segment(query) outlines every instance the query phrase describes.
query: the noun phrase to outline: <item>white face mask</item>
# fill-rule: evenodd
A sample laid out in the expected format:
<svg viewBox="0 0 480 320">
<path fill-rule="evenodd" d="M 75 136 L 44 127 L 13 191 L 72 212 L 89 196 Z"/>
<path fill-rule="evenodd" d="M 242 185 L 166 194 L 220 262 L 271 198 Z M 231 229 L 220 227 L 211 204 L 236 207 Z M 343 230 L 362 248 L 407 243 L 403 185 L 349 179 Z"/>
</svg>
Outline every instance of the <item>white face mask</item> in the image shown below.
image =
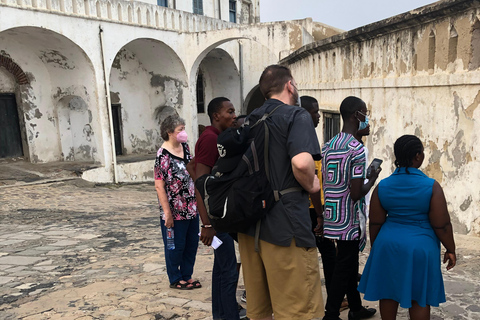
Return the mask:
<svg viewBox="0 0 480 320">
<path fill-rule="evenodd" d="M 187 142 L 188 136 L 185 130 L 183 130 L 177 134 L 177 141 L 181 143 L 183 143 Z"/>
</svg>

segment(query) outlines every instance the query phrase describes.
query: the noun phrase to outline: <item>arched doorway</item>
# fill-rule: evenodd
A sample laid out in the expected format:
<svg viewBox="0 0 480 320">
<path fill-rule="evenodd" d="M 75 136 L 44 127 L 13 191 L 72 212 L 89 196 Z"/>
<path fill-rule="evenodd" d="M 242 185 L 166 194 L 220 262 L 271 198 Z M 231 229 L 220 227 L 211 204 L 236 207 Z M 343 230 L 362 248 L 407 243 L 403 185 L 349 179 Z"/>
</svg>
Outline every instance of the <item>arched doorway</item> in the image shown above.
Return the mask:
<svg viewBox="0 0 480 320">
<path fill-rule="evenodd" d="M 122 145 L 122 154 L 151 154 L 156 152 L 163 142 L 160 133 L 160 123 L 169 115 L 176 112 L 182 116 L 184 105 L 185 96 L 188 92 L 185 70 L 181 61 L 174 51 L 169 46 L 157 40 L 141 38 L 131 41 L 120 49 L 113 62 L 110 73 L 110 92 L 112 107 L 118 109 L 113 113 L 115 126 L 115 121 L 119 122 L 120 132 L 115 138 L 116 145 Z M 115 114 L 119 114 L 116 121 Z"/>
<path fill-rule="evenodd" d="M 255 109 L 263 105 L 265 101 L 265 99 L 259 88 L 259 86 L 258 85 L 253 88 L 252 89 L 247 96 L 247 97 L 244 104 L 246 111 L 247 109 L 247 114 L 249 114 Z"/>
<path fill-rule="evenodd" d="M 220 48 L 215 48 L 209 52 L 201 62 L 197 74 L 196 88 L 197 98 L 197 106 L 198 124 L 206 126 L 210 124 L 210 120 L 207 113 L 207 108 L 209 101 L 216 97 L 223 96 L 231 100 L 238 113 L 241 109 L 240 76 L 238 69 L 232 57 L 224 50 Z"/>
<path fill-rule="evenodd" d="M 99 139 L 101 130 L 98 117 L 98 97 L 93 65 L 83 49 L 65 36 L 44 28 L 30 27 L 17 27 L 0 32 L 0 60 L 10 59 L 11 63 L 15 64 L 19 67 L 14 69 L 13 75 L 17 80 L 13 88 L 8 89 L 4 81 L 0 81 L 0 92 L 7 90 L 14 94 L 17 109 L 23 152 L 28 160 L 32 162 L 48 162 L 68 159 L 63 152 L 62 139 L 63 132 L 59 128 L 59 116 L 57 107 L 62 99 L 73 96 L 80 96 L 87 114 L 86 123 L 90 128 L 90 139 Z M 90 152 L 90 161 L 101 161 L 97 152 Z M 92 141 L 87 145 L 103 146 L 99 141 Z M 3 68 L 3 77 L 7 69 Z M 60 120 L 63 113 L 60 109 Z M 23 74 L 18 74 L 18 68 Z"/>
</svg>

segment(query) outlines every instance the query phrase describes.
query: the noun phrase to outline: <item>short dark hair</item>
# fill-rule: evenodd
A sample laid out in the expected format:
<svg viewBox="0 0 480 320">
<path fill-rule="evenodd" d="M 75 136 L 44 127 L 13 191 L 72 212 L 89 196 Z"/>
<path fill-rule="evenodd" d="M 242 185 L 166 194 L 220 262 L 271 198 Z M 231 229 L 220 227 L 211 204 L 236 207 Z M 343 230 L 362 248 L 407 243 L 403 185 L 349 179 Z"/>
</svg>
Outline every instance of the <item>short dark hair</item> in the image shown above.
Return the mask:
<svg viewBox="0 0 480 320">
<path fill-rule="evenodd" d="M 420 139 L 413 135 L 403 135 L 395 141 L 394 146 L 394 154 L 396 159 L 394 163 L 397 168 L 401 167 L 405 167 L 407 168 L 412 166 L 413 162 L 413 158 L 419 153 L 423 152 L 423 145 Z M 408 168 L 407 171 L 408 174 Z"/>
<path fill-rule="evenodd" d="M 217 97 L 213 99 L 212 99 L 208 105 L 207 109 L 208 115 L 211 122 L 213 119 L 213 114 L 219 112 L 223 105 L 223 102 L 230 101 L 228 98 L 222 97 Z"/>
<path fill-rule="evenodd" d="M 266 99 L 270 99 L 272 95 L 281 93 L 283 91 L 285 84 L 289 81 L 293 79 L 293 77 L 289 68 L 284 66 L 278 65 L 269 65 L 263 72 L 260 78 L 259 83 L 260 90 L 263 95 Z"/>
<path fill-rule="evenodd" d="M 317 104 L 318 107 L 318 100 L 310 96 L 302 96 L 300 97 L 301 103 L 301 107 L 305 108 L 308 112 L 311 112 L 314 108 L 314 104 Z"/>
<path fill-rule="evenodd" d="M 170 133 L 174 132 L 175 128 L 180 125 L 185 125 L 185 120 L 179 117 L 179 116 L 175 114 L 167 117 L 163 120 L 161 124 L 160 129 L 161 136 L 164 141 L 168 141 L 169 139 L 168 133 Z"/>
<path fill-rule="evenodd" d="M 353 114 L 358 111 L 362 109 L 363 106 L 366 106 L 365 102 L 361 99 L 357 97 L 353 96 L 349 96 L 343 100 L 340 106 L 340 112 L 343 120 L 345 121 Z"/>
</svg>

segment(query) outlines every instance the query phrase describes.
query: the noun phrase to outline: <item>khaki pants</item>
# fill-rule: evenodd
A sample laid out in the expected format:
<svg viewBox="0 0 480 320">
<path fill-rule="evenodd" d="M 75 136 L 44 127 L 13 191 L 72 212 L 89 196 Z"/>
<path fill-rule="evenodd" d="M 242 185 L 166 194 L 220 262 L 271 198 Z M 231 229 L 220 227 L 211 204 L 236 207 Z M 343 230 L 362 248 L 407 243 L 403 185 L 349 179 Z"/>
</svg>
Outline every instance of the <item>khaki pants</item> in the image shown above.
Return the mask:
<svg viewBox="0 0 480 320">
<path fill-rule="evenodd" d="M 324 307 L 321 290 L 321 285 L 317 251 L 315 247 L 309 248 L 296 247 L 294 238 L 290 247 L 277 246 L 261 240 L 259 242 L 259 252 L 255 252 L 254 238 L 239 232 L 238 237 L 245 286 L 247 293 L 247 317 L 255 319 L 264 318 L 274 314 L 276 320 L 304 320 L 323 317 L 324 313 Z"/>
</svg>

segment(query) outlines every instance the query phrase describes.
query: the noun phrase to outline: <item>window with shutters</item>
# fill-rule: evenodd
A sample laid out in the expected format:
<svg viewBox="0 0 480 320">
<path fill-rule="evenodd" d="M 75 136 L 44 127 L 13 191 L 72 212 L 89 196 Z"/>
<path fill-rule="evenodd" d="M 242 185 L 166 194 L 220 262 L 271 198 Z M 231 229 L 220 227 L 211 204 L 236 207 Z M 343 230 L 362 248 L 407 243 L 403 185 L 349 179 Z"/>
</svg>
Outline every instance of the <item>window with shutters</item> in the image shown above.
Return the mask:
<svg viewBox="0 0 480 320">
<path fill-rule="evenodd" d="M 203 15 L 203 0 L 193 0 L 193 13 Z"/>
<path fill-rule="evenodd" d="M 230 22 L 236 23 L 236 0 L 230 0 L 229 3 L 229 12 Z"/>
</svg>

